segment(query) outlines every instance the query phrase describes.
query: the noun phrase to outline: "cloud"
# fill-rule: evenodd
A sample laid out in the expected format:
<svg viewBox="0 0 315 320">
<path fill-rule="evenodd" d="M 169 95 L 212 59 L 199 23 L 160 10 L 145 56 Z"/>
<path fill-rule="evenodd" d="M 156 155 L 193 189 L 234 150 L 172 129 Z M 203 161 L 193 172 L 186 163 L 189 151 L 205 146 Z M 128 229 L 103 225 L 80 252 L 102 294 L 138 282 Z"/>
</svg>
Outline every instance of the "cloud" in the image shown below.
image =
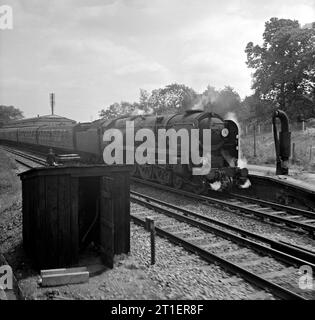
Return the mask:
<svg viewBox="0 0 315 320">
<path fill-rule="evenodd" d="M 298 19 L 302 24 L 312 22 L 315 12 L 314 0 L 285 0 L 259 2 L 250 0 L 229 0 L 225 1 L 187 0 L 65 0 L 61 1 L 27 0 L 6 0 L 6 3 L 13 6 L 14 14 L 14 30 L 4 33 L 0 31 L 0 103 L 13 104 L 21 107 L 28 117 L 49 110 L 48 95 L 50 91 L 56 91 L 57 109 L 64 115 L 83 121 L 89 120 L 91 114 L 96 117 L 98 111 L 116 101 L 126 100 L 133 101 L 138 99 L 139 88 L 151 90 L 173 82 L 183 83 L 199 91 L 203 91 L 208 84 L 221 88 L 227 85 L 233 86 L 243 97 L 251 92 L 250 70 L 246 67 L 244 49 L 248 41 L 261 42 L 265 22 L 274 16 Z"/>
</svg>

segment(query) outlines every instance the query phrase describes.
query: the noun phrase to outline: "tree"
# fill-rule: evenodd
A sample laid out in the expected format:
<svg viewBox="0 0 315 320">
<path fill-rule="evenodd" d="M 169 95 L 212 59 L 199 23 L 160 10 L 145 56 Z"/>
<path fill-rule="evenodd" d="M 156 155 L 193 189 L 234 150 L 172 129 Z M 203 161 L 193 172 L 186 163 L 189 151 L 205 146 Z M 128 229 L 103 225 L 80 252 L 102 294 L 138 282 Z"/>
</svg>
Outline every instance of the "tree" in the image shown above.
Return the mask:
<svg viewBox="0 0 315 320">
<path fill-rule="evenodd" d="M 168 114 L 181 112 L 192 109 L 200 109 L 212 112 L 216 112 L 223 116 L 228 112 L 236 112 L 240 109 L 241 101 L 240 97 L 238 94 L 233 88 L 228 86 L 221 90 L 217 91 L 214 87 L 208 86 L 206 90 L 201 94 L 197 94 L 193 89 L 181 84 L 174 83 L 158 89 L 153 90 L 151 94 L 145 90 L 140 89 L 139 103 L 136 102 L 132 103 L 127 102 L 115 103 L 111 104 L 108 109 L 103 109 L 99 112 L 99 116 L 104 119 L 111 119 L 123 116 L 145 114 Z"/>
<path fill-rule="evenodd" d="M 145 112 L 145 113 L 149 113 L 153 110 L 150 109 L 149 103 L 150 93 L 147 91 L 143 89 L 140 89 L 139 104 L 139 108 Z"/>
<path fill-rule="evenodd" d="M 224 117 L 228 112 L 232 112 L 236 113 L 239 111 L 241 103 L 241 99 L 239 95 L 232 87 L 228 86 L 221 90 L 217 90 L 213 87 L 209 85 L 206 90 L 202 93 L 201 100 L 201 105 L 200 104 L 196 107 L 207 111 L 214 112 Z"/>
<path fill-rule="evenodd" d="M 229 112 L 233 112 L 237 113 L 239 110 L 241 104 L 241 100 L 239 95 L 232 87 L 228 86 L 226 86 L 223 90 L 219 91 L 219 94 L 214 104 L 214 109 L 215 111 L 223 116 L 227 113 Z"/>
<path fill-rule="evenodd" d="M 132 104 L 128 102 L 122 102 L 120 103 L 114 103 L 107 108 L 108 109 L 103 109 L 99 112 L 99 116 L 104 119 L 112 119 L 123 116 L 127 116 L 133 113 L 137 105 L 136 104 Z"/>
<path fill-rule="evenodd" d="M 151 95 L 149 99 L 149 106 L 153 113 L 159 114 L 168 113 L 168 114 L 172 113 L 181 112 L 188 109 L 191 109 L 195 103 L 197 98 L 197 93 L 193 89 L 186 86 L 182 84 L 178 84 L 174 83 L 167 86 L 163 88 L 153 90 Z"/>
<path fill-rule="evenodd" d="M 298 113 L 293 104 L 298 100 L 312 100 L 315 104 L 315 26 L 313 23 L 312 28 L 301 28 L 297 20 L 271 18 L 265 25 L 265 29 L 263 36 L 263 46 L 255 45 L 250 41 L 247 45 L 245 51 L 247 55 L 247 66 L 256 70 L 253 74 L 253 88 L 257 96 L 263 100 L 275 102 L 277 106 L 293 115 Z"/>
<path fill-rule="evenodd" d="M 262 100 L 255 94 L 250 96 L 246 96 L 242 102 L 239 111 L 237 115 L 238 115 L 239 120 L 244 121 L 264 121 L 267 119 L 271 119 L 272 110 L 274 109 L 274 105 L 270 101 Z"/>
<path fill-rule="evenodd" d="M 23 118 L 23 112 L 17 108 L 16 108 L 12 106 L 8 106 L 0 105 L 0 126 L 2 126 L 7 123 L 13 120 L 18 120 Z"/>
</svg>

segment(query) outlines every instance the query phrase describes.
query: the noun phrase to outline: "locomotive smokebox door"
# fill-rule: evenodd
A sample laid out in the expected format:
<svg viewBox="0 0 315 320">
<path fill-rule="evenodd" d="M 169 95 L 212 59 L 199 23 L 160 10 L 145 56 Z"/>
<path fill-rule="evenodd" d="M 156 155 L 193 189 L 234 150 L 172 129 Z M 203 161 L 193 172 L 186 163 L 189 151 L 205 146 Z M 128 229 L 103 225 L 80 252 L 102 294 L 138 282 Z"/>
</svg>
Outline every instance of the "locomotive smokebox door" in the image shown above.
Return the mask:
<svg viewBox="0 0 315 320">
<path fill-rule="evenodd" d="M 110 186 L 114 180 L 109 177 L 102 177 L 100 183 L 101 192 L 100 203 L 100 249 L 102 262 L 108 267 L 113 269 L 114 247 L 114 212 L 113 207 L 112 194 L 110 191 Z"/>
</svg>

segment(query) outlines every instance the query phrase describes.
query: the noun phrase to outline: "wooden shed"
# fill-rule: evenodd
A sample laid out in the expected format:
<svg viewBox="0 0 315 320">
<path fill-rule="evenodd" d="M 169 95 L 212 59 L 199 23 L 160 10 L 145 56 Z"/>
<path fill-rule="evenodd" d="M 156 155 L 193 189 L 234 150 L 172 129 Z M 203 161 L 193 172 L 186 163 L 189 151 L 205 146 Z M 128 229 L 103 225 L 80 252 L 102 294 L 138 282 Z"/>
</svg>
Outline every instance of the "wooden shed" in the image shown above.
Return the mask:
<svg viewBox="0 0 315 320">
<path fill-rule="evenodd" d="M 109 267 L 113 267 L 113 258 L 115 254 L 128 253 L 130 249 L 130 183 L 128 166 L 85 165 L 73 167 L 52 167 L 34 168 L 19 175 L 22 181 L 23 213 L 23 245 L 26 252 L 30 257 L 38 269 L 55 268 L 77 265 L 79 260 L 79 251 L 83 246 L 92 241 L 98 244 L 103 263 Z"/>
</svg>

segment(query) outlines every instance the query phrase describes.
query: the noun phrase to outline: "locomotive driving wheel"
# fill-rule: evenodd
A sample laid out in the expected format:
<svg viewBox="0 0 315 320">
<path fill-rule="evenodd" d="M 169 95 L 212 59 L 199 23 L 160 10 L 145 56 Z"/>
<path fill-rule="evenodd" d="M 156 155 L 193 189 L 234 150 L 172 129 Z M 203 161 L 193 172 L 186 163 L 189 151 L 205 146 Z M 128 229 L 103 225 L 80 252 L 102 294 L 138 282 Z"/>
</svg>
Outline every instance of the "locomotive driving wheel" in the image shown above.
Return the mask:
<svg viewBox="0 0 315 320">
<path fill-rule="evenodd" d="M 183 178 L 182 178 L 179 176 L 175 174 L 173 174 L 173 186 L 177 189 L 181 189 L 183 187 L 184 183 Z"/>
<path fill-rule="evenodd" d="M 150 180 L 152 177 L 152 173 L 153 169 L 151 165 L 140 165 L 138 166 L 141 178 L 143 178 L 145 180 Z"/>
<path fill-rule="evenodd" d="M 197 194 L 205 194 L 208 189 L 207 185 L 206 184 L 203 180 L 199 178 L 194 178 L 192 182 L 193 192 Z"/>
<path fill-rule="evenodd" d="M 166 185 L 170 184 L 171 180 L 171 172 L 168 170 L 166 170 L 163 168 L 156 166 L 154 170 L 155 174 L 156 177 L 158 182 L 164 185 Z"/>
</svg>

